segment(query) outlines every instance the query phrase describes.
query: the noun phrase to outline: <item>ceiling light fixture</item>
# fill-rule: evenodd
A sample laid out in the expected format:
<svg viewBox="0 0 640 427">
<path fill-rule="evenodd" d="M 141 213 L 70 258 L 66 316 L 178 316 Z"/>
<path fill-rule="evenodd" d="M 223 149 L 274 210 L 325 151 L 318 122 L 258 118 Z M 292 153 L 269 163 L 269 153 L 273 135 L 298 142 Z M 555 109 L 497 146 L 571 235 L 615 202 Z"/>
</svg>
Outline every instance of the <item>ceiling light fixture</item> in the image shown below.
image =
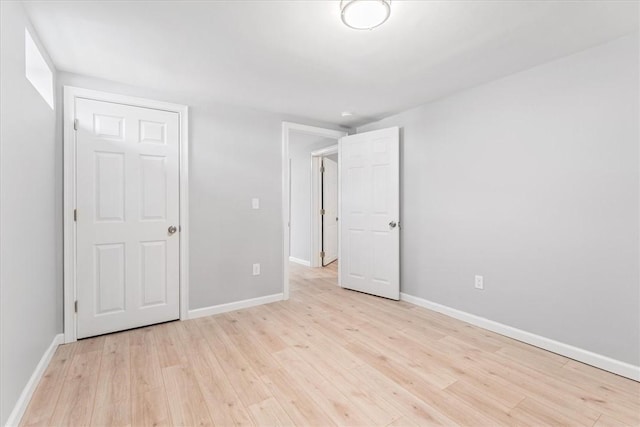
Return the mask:
<svg viewBox="0 0 640 427">
<path fill-rule="evenodd" d="M 390 4 L 392 0 L 341 0 L 340 4 L 341 18 L 344 24 L 353 29 L 362 30 L 371 30 L 383 24 L 389 18 L 391 11 Z"/>
</svg>

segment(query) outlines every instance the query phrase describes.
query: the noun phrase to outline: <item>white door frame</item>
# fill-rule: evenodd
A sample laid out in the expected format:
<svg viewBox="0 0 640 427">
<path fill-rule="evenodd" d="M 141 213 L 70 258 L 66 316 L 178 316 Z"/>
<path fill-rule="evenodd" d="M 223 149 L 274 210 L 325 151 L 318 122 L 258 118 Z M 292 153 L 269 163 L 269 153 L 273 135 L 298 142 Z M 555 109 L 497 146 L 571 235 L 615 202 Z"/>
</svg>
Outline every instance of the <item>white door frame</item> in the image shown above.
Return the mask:
<svg viewBox="0 0 640 427">
<path fill-rule="evenodd" d="M 348 135 L 349 132 L 311 126 L 289 122 L 282 122 L 282 162 L 281 166 L 282 172 L 282 215 L 283 237 L 283 300 L 289 299 L 290 286 L 289 281 L 290 232 L 290 182 L 289 159 L 289 145 L 290 133 L 294 131 L 300 133 L 339 140 L 341 138 Z"/>
<path fill-rule="evenodd" d="M 74 309 L 76 298 L 76 225 L 74 218 L 74 210 L 76 206 L 76 163 L 75 154 L 76 134 L 74 130 L 75 112 L 75 99 L 81 98 L 179 113 L 179 174 L 180 252 L 179 266 L 180 270 L 180 320 L 186 320 L 188 316 L 188 283 L 189 279 L 188 258 L 188 149 L 188 106 L 175 104 L 68 86 L 64 86 L 63 133 L 63 207 L 63 229 L 64 277 L 63 281 L 64 299 L 63 307 L 64 313 L 64 339 L 66 344 L 77 340 L 76 325 L 77 317 Z"/>
<path fill-rule="evenodd" d="M 321 186 L 321 176 L 320 169 L 322 158 L 331 154 L 338 154 L 338 144 L 312 152 L 311 154 L 312 170 L 311 209 L 311 239 L 310 262 L 310 267 L 321 267 L 322 263 L 320 257 L 320 253 L 322 250 L 322 225 L 320 213 L 322 197 Z M 338 212 L 340 202 L 339 191 L 338 189 Z M 339 247 L 339 237 L 338 239 L 338 249 Z"/>
</svg>

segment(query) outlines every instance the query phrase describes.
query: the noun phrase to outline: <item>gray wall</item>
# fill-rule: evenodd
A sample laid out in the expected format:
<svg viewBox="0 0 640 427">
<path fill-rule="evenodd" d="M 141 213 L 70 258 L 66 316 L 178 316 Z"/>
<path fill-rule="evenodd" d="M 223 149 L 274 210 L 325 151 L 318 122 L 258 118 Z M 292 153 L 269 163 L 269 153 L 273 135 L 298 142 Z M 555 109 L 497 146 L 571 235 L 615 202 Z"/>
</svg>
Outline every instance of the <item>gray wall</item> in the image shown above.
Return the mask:
<svg viewBox="0 0 640 427">
<path fill-rule="evenodd" d="M 193 309 L 280 293 L 283 285 L 283 253 L 281 203 L 281 166 L 282 120 L 337 129 L 338 127 L 305 119 L 215 103 L 209 100 L 181 94 L 178 87 L 174 91 L 158 92 L 68 73 L 59 73 L 60 94 L 63 85 L 74 86 L 189 105 L 190 171 L 190 284 L 189 307 Z M 252 263 L 261 263 L 261 276 L 252 276 Z M 251 198 L 260 198 L 260 210 L 251 210 Z"/>
<path fill-rule="evenodd" d="M 358 132 L 399 125 L 402 130 L 402 232 L 401 291 L 635 365 L 640 364 L 639 218 L 639 97 L 638 38 L 636 34 L 560 59 L 359 128 Z M 484 291 L 474 289 L 474 274 L 484 275 Z"/>
<path fill-rule="evenodd" d="M 30 26 L 20 3 L 3 1 L 0 4 L 0 123 L 0 379 L 0 424 L 4 425 L 23 389 L 41 358 L 57 333 L 62 332 L 61 318 L 57 316 L 56 306 L 61 294 L 61 267 L 56 250 L 60 247 L 56 232 L 60 227 L 56 210 L 55 171 L 55 146 L 56 116 L 54 112 L 25 77 L 24 32 L 27 26 L 37 44 L 37 35 Z M 44 57 L 47 53 L 41 48 Z"/>
<path fill-rule="evenodd" d="M 316 150 L 338 144 L 336 139 L 319 137 L 291 131 L 290 139 L 291 179 L 291 235 L 290 256 L 310 262 L 311 256 L 311 198 L 312 194 L 311 153 Z"/>
</svg>

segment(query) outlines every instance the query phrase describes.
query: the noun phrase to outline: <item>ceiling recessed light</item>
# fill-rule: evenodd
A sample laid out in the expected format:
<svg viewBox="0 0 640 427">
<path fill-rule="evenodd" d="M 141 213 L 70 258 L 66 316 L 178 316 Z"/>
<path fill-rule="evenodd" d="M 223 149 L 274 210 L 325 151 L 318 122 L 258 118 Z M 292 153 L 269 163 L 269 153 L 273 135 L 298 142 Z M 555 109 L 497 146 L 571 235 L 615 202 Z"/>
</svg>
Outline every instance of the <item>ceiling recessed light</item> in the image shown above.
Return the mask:
<svg viewBox="0 0 640 427">
<path fill-rule="evenodd" d="M 361 30 L 370 30 L 379 26 L 385 22 L 390 17 L 390 4 L 391 0 L 341 0 L 340 6 L 341 12 L 341 18 L 344 24 L 351 28 Z"/>
<path fill-rule="evenodd" d="M 342 118 L 343 117 L 349 117 L 353 116 L 353 113 L 351 112 L 345 112 L 347 111 L 341 113 Z"/>
</svg>

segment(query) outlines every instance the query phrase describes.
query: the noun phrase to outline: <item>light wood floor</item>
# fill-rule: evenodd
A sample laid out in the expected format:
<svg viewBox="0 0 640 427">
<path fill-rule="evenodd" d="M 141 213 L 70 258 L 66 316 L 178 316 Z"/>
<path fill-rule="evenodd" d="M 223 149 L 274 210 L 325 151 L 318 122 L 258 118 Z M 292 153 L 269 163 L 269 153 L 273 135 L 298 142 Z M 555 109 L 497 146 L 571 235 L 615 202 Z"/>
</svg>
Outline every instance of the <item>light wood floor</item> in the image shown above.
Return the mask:
<svg viewBox="0 0 640 427">
<path fill-rule="evenodd" d="M 640 424 L 640 384 L 403 302 L 395 302 L 341 289 L 335 285 L 335 264 L 325 269 L 311 269 L 292 264 L 292 291 L 290 300 L 216 316 L 170 323 L 85 340 L 59 347 L 23 418 L 23 425 L 269 425 L 328 425 L 398 426 L 450 424 L 477 426 L 510 425 L 566 425 L 607 426 Z"/>
</svg>

